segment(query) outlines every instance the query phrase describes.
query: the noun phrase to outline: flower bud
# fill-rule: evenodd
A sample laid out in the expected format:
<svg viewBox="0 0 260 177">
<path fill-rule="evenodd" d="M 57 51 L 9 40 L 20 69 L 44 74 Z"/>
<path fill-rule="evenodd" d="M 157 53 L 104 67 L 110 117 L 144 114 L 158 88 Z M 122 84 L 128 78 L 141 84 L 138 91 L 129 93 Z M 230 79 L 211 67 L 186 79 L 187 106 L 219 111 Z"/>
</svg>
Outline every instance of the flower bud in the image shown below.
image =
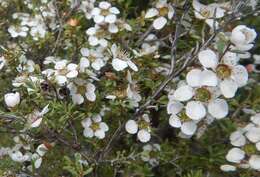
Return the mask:
<svg viewBox="0 0 260 177">
<path fill-rule="evenodd" d="M 14 107 L 20 103 L 20 95 L 17 91 L 16 93 L 9 93 L 5 94 L 4 98 L 5 102 L 5 103 L 7 106 L 12 108 L 13 107 Z"/>
</svg>

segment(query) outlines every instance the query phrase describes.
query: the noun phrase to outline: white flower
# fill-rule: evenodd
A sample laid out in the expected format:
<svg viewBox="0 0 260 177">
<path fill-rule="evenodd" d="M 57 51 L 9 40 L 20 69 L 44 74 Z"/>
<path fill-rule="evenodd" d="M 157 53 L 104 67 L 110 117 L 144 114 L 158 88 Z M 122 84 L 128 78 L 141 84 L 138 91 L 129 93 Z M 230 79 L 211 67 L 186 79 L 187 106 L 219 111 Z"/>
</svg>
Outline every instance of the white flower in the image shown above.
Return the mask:
<svg viewBox="0 0 260 177">
<path fill-rule="evenodd" d="M 208 5 L 201 4 L 198 0 L 193 0 L 193 5 L 195 17 L 202 20 L 206 20 L 205 21 L 210 27 L 214 29 L 215 28 L 217 29 L 219 26 L 218 22 L 215 20 L 213 19 L 218 19 L 223 17 L 225 15 L 225 11 L 224 8 L 222 8 L 220 4 L 213 3 Z"/>
<path fill-rule="evenodd" d="M 31 157 L 27 154 L 24 154 L 21 152 L 17 150 L 11 150 L 9 153 L 10 158 L 14 161 L 17 162 L 24 162 L 29 160 L 30 158 Z"/>
<path fill-rule="evenodd" d="M 69 79 L 72 79 L 77 77 L 78 75 L 78 65 L 73 63 L 68 63 L 68 60 L 56 60 L 58 61 L 53 60 L 52 63 L 54 63 L 54 70 L 52 69 L 48 69 L 43 71 L 42 73 L 48 77 L 48 79 L 52 79 L 53 75 L 55 80 L 58 84 L 58 85 L 63 86 L 67 83 L 68 83 Z"/>
<path fill-rule="evenodd" d="M 102 24 L 107 23 L 112 24 L 116 22 L 117 18 L 117 15 L 121 12 L 115 7 L 111 7 L 111 4 L 109 2 L 103 1 L 99 3 L 99 7 L 95 7 L 91 12 L 92 18 L 93 18 L 95 23 L 98 24 Z"/>
<path fill-rule="evenodd" d="M 138 69 L 136 65 L 131 61 L 131 58 L 127 52 L 121 49 L 115 44 L 113 44 L 111 48 L 112 57 L 113 57 L 112 61 L 112 65 L 115 70 L 117 71 L 121 71 L 127 68 L 128 67 L 130 67 L 132 70 L 137 71 L 138 71 Z"/>
<path fill-rule="evenodd" d="M 106 62 L 109 59 L 103 54 L 104 52 L 104 48 L 100 47 L 98 47 L 94 49 L 83 48 L 80 50 L 81 54 L 83 57 L 81 58 L 79 66 L 80 66 L 80 70 L 81 72 L 85 71 L 85 68 L 89 67 L 90 64 L 92 68 L 98 71 L 104 66 L 105 66 Z"/>
<path fill-rule="evenodd" d="M 244 25 L 240 25 L 236 27 L 232 30 L 232 31 L 230 39 L 233 44 L 235 45 L 236 49 L 243 51 L 247 51 L 251 49 L 251 48 L 255 45 L 251 43 L 253 43 L 257 35 L 254 29 L 249 28 Z"/>
<path fill-rule="evenodd" d="M 105 131 L 106 133 L 109 129 L 109 128 L 105 122 L 102 122 L 102 119 L 100 115 L 99 114 L 94 116 L 87 118 L 82 121 L 82 125 L 84 128 L 84 133 L 83 133 L 85 137 L 87 137 L 91 138 L 95 136 L 96 137 L 99 139 L 103 139 L 105 136 Z"/>
<path fill-rule="evenodd" d="M 147 11 L 145 15 L 145 18 L 150 18 L 157 17 L 153 22 L 153 27 L 158 30 L 162 29 L 166 24 L 167 22 L 167 18 L 170 20 L 171 20 L 174 14 L 174 10 L 170 3 L 167 3 L 167 0 L 158 0 L 160 1 L 156 3 L 155 8 L 152 8 Z M 168 16 L 166 17 L 164 16 Z"/>
<path fill-rule="evenodd" d="M 242 159 L 243 160 L 245 157 L 245 152 L 239 148 L 231 148 L 233 149 L 229 150 L 228 154 L 226 155 L 226 159 L 230 162 L 236 163 L 240 163 Z"/>
<path fill-rule="evenodd" d="M 85 17 L 88 19 L 91 19 L 92 15 L 91 14 L 92 9 L 93 11 L 95 0 L 85 0 L 81 2 L 79 9 L 83 11 L 85 13 Z"/>
<path fill-rule="evenodd" d="M 236 171 L 236 167 L 232 165 L 221 165 L 220 169 L 225 172 L 231 172 Z"/>
<path fill-rule="evenodd" d="M 14 27 L 16 26 L 10 26 L 8 29 L 8 31 L 11 35 L 13 38 L 20 37 L 18 36 L 25 37 L 27 36 L 27 32 L 29 31 L 29 28 L 25 26 L 20 26 L 22 27 L 18 26 Z"/>
<path fill-rule="evenodd" d="M 168 114 L 170 109 L 179 111 L 177 108 L 181 108 L 182 107 L 178 102 L 176 106 L 176 100 L 177 101 L 188 101 L 185 107 L 186 111 L 186 115 L 191 119 L 196 120 L 200 120 L 206 116 L 207 111 L 215 118 L 220 119 L 226 117 L 228 113 L 228 106 L 227 102 L 223 99 L 219 99 L 220 93 L 219 89 L 216 87 L 210 87 L 205 85 L 213 86 L 218 82 L 216 81 L 211 82 L 209 78 L 215 78 L 215 76 L 211 77 L 207 70 L 203 71 L 198 70 L 193 68 L 187 75 L 186 79 L 189 85 L 184 84 L 178 87 L 173 94 L 172 98 L 175 102 L 169 101 L 167 108 L 168 108 Z M 173 106 L 174 104 L 175 108 L 169 108 Z M 206 112 L 206 107 L 208 108 Z"/>
<path fill-rule="evenodd" d="M 96 97 L 95 92 L 96 88 L 94 84 L 91 83 L 81 79 L 75 79 L 74 82 L 69 83 L 69 85 L 67 87 L 69 88 L 71 96 L 72 96 L 72 100 L 74 104 L 82 104 L 84 101 L 84 97 L 86 97 L 86 99 L 92 102 L 96 100 Z"/>
<path fill-rule="evenodd" d="M 33 164 L 34 168 L 38 169 L 38 167 L 39 169 L 42 163 L 42 156 L 41 158 L 38 154 L 34 153 L 33 155 L 32 153 L 31 159 L 34 163 Z"/>
<path fill-rule="evenodd" d="M 234 97 L 236 92 L 238 88 L 243 86 L 247 84 L 248 78 L 248 73 L 245 67 L 241 65 L 237 64 L 239 59 L 236 53 L 228 52 L 223 56 L 222 61 L 217 64 L 218 65 L 215 64 L 216 60 L 212 62 L 213 51 L 210 52 L 206 53 L 211 53 L 209 58 L 205 57 L 205 56 L 200 59 L 202 65 L 207 68 L 212 69 L 215 71 L 217 76 L 218 76 L 220 89 L 222 94 L 227 98 L 231 98 Z M 196 71 L 196 73 L 192 73 L 193 75 L 190 74 L 189 77 L 187 75 L 187 82 L 190 83 L 195 84 L 191 81 L 195 77 L 201 77 L 199 71 Z M 212 74 L 212 79 L 210 80 L 213 80 Z"/>
<path fill-rule="evenodd" d="M 100 27 L 101 26 L 96 25 L 93 27 L 91 27 L 87 29 L 86 33 L 89 37 L 88 36 L 88 41 L 91 46 L 95 46 L 99 45 L 105 48 L 107 47 L 108 43 L 107 39 L 105 39 L 109 37 L 108 35 L 107 37 L 107 32 Z"/>
<path fill-rule="evenodd" d="M 143 147 L 143 152 L 141 154 L 141 158 L 144 162 L 148 162 L 151 166 L 155 167 L 155 166 L 159 165 L 159 159 L 157 159 L 154 155 L 154 154 L 159 152 L 161 149 L 159 144 L 148 144 L 144 146 Z"/>
<path fill-rule="evenodd" d="M 47 145 L 41 144 L 37 147 L 36 151 L 38 155 L 42 157 L 43 156 L 45 155 L 48 150 L 49 149 L 45 146 Z"/>
<path fill-rule="evenodd" d="M 13 93 L 8 93 L 4 95 L 5 104 L 9 107 L 12 108 L 19 104 L 20 102 L 20 94 L 17 92 Z"/>
<path fill-rule="evenodd" d="M 39 38 L 44 38 L 47 32 L 46 27 L 43 25 L 37 25 L 39 26 L 32 27 L 30 33 L 34 40 L 39 40 Z"/>
<path fill-rule="evenodd" d="M 251 168 L 256 170 L 260 170 L 260 156 L 258 155 L 252 155 L 249 160 L 248 162 Z"/>
<path fill-rule="evenodd" d="M 30 114 L 28 115 L 27 116 L 27 120 L 29 127 L 34 128 L 39 127 L 42 121 L 43 117 L 49 110 L 48 106 L 50 105 L 48 105 L 44 107 L 40 113 L 38 110 L 36 110 Z"/>
<path fill-rule="evenodd" d="M 135 57 L 140 57 L 145 55 L 156 54 L 156 50 L 157 52 L 160 45 L 160 42 L 156 40 L 158 39 L 155 34 L 149 34 L 145 39 L 141 46 L 141 49 L 137 51 L 138 50 L 133 50 L 133 53 L 137 56 Z"/>
<path fill-rule="evenodd" d="M 150 126 L 150 122 L 149 118 L 147 114 L 144 114 L 141 119 L 137 121 L 133 120 L 128 120 L 125 125 L 125 128 L 127 132 L 131 134 L 136 134 L 137 132 L 137 136 L 140 141 L 144 143 L 148 142 L 151 138 L 151 133 L 150 135 L 151 130 Z"/>
<path fill-rule="evenodd" d="M 36 169 L 40 167 L 42 163 L 43 158 L 42 160 L 42 158 L 48 150 L 48 148 L 43 144 L 41 144 L 37 147 L 36 152 L 37 153 L 33 153 L 31 157 L 31 161 L 32 160 L 34 164 L 33 164 Z"/>
<path fill-rule="evenodd" d="M 192 136 L 196 131 L 197 129 L 197 125 L 195 121 L 184 120 L 183 122 L 182 118 L 183 118 L 182 116 L 178 116 L 174 114 L 172 114 L 169 119 L 169 123 L 172 127 L 176 128 L 180 128 L 182 133 L 188 136 Z"/>
</svg>

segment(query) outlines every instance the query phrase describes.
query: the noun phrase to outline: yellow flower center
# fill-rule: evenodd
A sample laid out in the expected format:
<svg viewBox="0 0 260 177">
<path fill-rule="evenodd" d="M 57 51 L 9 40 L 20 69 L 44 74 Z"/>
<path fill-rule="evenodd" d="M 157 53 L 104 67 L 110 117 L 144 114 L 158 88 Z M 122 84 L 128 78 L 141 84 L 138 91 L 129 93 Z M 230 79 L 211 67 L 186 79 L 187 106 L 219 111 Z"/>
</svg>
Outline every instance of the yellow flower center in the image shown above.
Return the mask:
<svg viewBox="0 0 260 177">
<path fill-rule="evenodd" d="M 83 84 L 82 86 L 78 86 L 77 89 L 77 93 L 82 94 L 80 95 L 84 95 L 86 92 L 86 88 Z"/>
<path fill-rule="evenodd" d="M 210 12 L 207 8 L 202 8 L 200 11 L 200 15 L 201 15 L 206 18 L 209 18 L 211 13 Z"/>
<path fill-rule="evenodd" d="M 244 146 L 243 149 L 246 153 L 247 154 L 253 154 L 257 153 L 257 149 L 256 149 L 255 145 L 252 144 L 248 144 Z"/>
<path fill-rule="evenodd" d="M 201 88 L 196 89 L 195 98 L 195 99 L 199 101 L 206 102 L 210 100 L 211 96 L 211 94 L 209 90 L 203 87 Z"/>
<path fill-rule="evenodd" d="M 66 68 L 62 69 L 58 71 L 60 75 L 66 75 L 67 73 L 68 72 Z"/>
<path fill-rule="evenodd" d="M 160 16 L 164 16 L 168 14 L 168 10 L 169 11 L 167 7 L 163 7 L 159 9 L 159 14 Z"/>
<path fill-rule="evenodd" d="M 92 55 L 89 55 L 88 58 L 91 62 L 94 62 L 96 59 L 96 57 Z"/>
<path fill-rule="evenodd" d="M 117 57 L 122 60 L 126 60 L 130 59 L 130 57 L 129 53 L 125 50 L 118 48 L 117 53 Z"/>
<path fill-rule="evenodd" d="M 218 64 L 216 71 L 217 75 L 219 78 L 224 79 L 230 77 L 231 73 L 231 69 L 229 68 L 230 67 L 224 64 L 220 64 L 219 66 Z"/>
<path fill-rule="evenodd" d="M 178 116 L 179 116 L 179 117 L 182 122 L 188 121 L 191 119 L 186 115 L 185 111 L 181 111 L 183 112 L 180 112 Z"/>
<path fill-rule="evenodd" d="M 150 125 L 148 121 L 147 123 L 145 120 L 140 120 L 138 123 L 139 130 L 140 129 L 148 129 L 149 130 L 150 129 Z"/>
<path fill-rule="evenodd" d="M 95 131 L 100 129 L 99 123 L 93 122 L 90 127 L 93 131 Z"/>
</svg>

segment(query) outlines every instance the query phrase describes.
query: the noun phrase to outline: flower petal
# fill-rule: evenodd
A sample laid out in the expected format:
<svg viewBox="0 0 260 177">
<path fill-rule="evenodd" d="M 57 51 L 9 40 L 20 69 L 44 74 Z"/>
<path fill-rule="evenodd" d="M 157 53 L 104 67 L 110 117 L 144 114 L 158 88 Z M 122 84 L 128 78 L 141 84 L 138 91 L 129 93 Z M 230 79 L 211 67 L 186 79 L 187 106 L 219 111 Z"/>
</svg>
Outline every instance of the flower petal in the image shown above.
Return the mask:
<svg viewBox="0 0 260 177">
<path fill-rule="evenodd" d="M 138 132 L 137 136 L 140 141 L 144 143 L 148 142 L 151 138 L 151 134 L 147 131 L 143 129 L 142 129 Z"/>
<path fill-rule="evenodd" d="M 101 129 L 105 132 L 109 130 L 109 128 L 107 124 L 103 122 L 102 121 L 99 125 Z"/>
<path fill-rule="evenodd" d="M 236 167 L 232 165 L 221 165 L 220 169 L 225 172 L 231 172 L 236 171 Z"/>
<path fill-rule="evenodd" d="M 248 162 L 251 168 L 256 170 L 260 170 L 260 156 L 258 155 L 252 155 L 249 160 Z"/>
<path fill-rule="evenodd" d="M 201 82 L 200 82 L 202 86 L 213 86 L 211 87 L 217 86 L 218 82 L 218 79 L 216 74 L 212 71 L 208 70 L 205 70 L 201 72 Z"/>
<path fill-rule="evenodd" d="M 175 100 L 182 101 L 186 101 L 191 99 L 192 98 L 194 94 L 193 89 L 189 86 L 187 85 L 186 85 L 179 87 L 174 93 L 173 97 Z"/>
<path fill-rule="evenodd" d="M 232 70 L 232 76 L 231 74 L 232 79 L 236 82 L 238 87 L 241 87 L 246 85 L 248 80 L 248 74 L 247 70 L 244 66 L 240 65 L 235 66 Z"/>
<path fill-rule="evenodd" d="M 133 70 L 137 72 L 138 70 L 137 66 L 130 60 L 128 60 L 127 63 L 129 67 Z"/>
<path fill-rule="evenodd" d="M 226 159 L 230 162 L 236 163 L 240 163 L 241 160 L 245 158 L 245 152 L 239 148 L 231 148 L 233 149 L 229 150 L 228 154 L 226 155 Z"/>
<path fill-rule="evenodd" d="M 85 128 L 83 134 L 86 138 L 87 137 L 92 138 L 94 135 L 94 133 L 92 129 L 90 128 Z"/>
<path fill-rule="evenodd" d="M 116 24 L 109 24 L 109 25 L 108 29 L 110 33 L 117 33 L 119 30 Z"/>
<path fill-rule="evenodd" d="M 74 94 L 73 93 L 72 98 L 73 103 L 79 105 L 83 103 L 84 101 L 84 97 L 80 94 Z"/>
<path fill-rule="evenodd" d="M 98 24 L 102 23 L 102 21 L 103 23 L 105 19 L 104 16 L 100 15 L 96 15 L 95 17 L 94 15 L 94 22 Z"/>
<path fill-rule="evenodd" d="M 238 88 L 237 83 L 233 80 L 230 79 L 226 79 L 220 83 L 220 87 L 221 93 L 225 96 L 223 97 L 230 98 L 234 97 Z"/>
<path fill-rule="evenodd" d="M 186 81 L 188 84 L 189 85 L 192 87 L 198 87 L 201 85 L 200 81 L 201 77 L 201 72 L 203 72 L 199 69 L 193 69 L 187 73 L 186 77 Z"/>
<path fill-rule="evenodd" d="M 148 10 L 145 15 L 145 18 L 151 18 L 158 15 L 159 13 L 157 9 L 156 8 L 152 8 Z"/>
<path fill-rule="evenodd" d="M 117 18 L 116 15 L 112 14 L 109 14 L 109 15 L 105 17 L 105 22 L 112 24 L 115 23 Z"/>
<path fill-rule="evenodd" d="M 199 120 L 206 116 L 206 110 L 204 106 L 201 102 L 197 101 L 191 101 L 189 102 L 188 102 L 185 108 L 186 110 L 186 115 L 190 118 L 194 120 Z"/>
<path fill-rule="evenodd" d="M 187 122 L 184 122 L 181 127 L 181 132 L 186 135 L 190 136 L 194 134 L 196 132 L 197 128 L 197 126 L 195 122 L 191 121 Z"/>
<path fill-rule="evenodd" d="M 208 112 L 214 117 L 218 119 L 221 119 L 227 116 L 228 114 L 228 106 L 227 102 L 223 99 L 216 99 L 214 100 L 208 104 Z"/>
<path fill-rule="evenodd" d="M 157 18 L 155 21 L 154 19 L 153 26 L 156 30 L 160 30 L 161 29 L 166 25 L 167 21 L 168 20 L 164 17 L 161 17 Z"/>
<path fill-rule="evenodd" d="M 105 136 L 105 132 L 102 130 L 100 129 L 96 131 L 95 130 L 94 135 L 99 139 L 103 139 Z"/>
<path fill-rule="evenodd" d="M 112 64 L 113 68 L 117 71 L 121 71 L 128 67 L 128 63 L 125 61 L 124 61 L 116 58 L 112 60 Z"/>
<path fill-rule="evenodd" d="M 138 130 L 138 123 L 137 125 L 136 121 L 132 120 L 128 120 L 125 126 L 126 131 L 131 134 L 136 134 Z"/>
<path fill-rule="evenodd" d="M 241 147 L 245 145 L 246 143 L 246 139 L 244 135 L 243 135 L 241 131 L 236 131 L 232 133 L 231 132 L 230 138 L 229 138 L 232 145 L 234 146 Z"/>
<path fill-rule="evenodd" d="M 167 113 L 170 114 L 177 114 L 183 109 L 184 105 L 181 103 L 180 102 L 171 100 L 171 101 L 168 102 L 167 107 Z"/>
<path fill-rule="evenodd" d="M 172 127 L 179 128 L 182 126 L 181 120 L 180 120 L 178 116 L 173 114 L 173 116 L 172 114 L 170 118 L 169 119 L 169 123 Z"/>
<path fill-rule="evenodd" d="M 218 63 L 218 58 L 216 54 L 211 50 L 209 49 L 205 49 L 207 50 L 200 51 L 198 55 L 199 60 L 202 65 L 207 68 L 216 68 L 216 67 Z"/>
<path fill-rule="evenodd" d="M 111 7 L 110 9 L 109 7 L 109 12 L 115 14 L 120 14 L 120 13 L 119 9 L 115 7 Z"/>
</svg>

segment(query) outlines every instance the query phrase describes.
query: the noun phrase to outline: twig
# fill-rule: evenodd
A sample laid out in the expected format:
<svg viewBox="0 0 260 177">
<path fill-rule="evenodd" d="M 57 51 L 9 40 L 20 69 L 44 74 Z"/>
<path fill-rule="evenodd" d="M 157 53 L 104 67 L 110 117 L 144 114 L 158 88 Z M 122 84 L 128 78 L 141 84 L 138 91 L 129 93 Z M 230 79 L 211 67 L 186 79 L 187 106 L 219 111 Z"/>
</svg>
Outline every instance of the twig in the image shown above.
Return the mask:
<svg viewBox="0 0 260 177">
<path fill-rule="evenodd" d="M 139 39 L 136 43 L 136 44 L 138 47 L 149 34 L 154 28 L 153 29 L 153 25 L 152 23 L 145 33 L 141 35 Z"/>
</svg>

